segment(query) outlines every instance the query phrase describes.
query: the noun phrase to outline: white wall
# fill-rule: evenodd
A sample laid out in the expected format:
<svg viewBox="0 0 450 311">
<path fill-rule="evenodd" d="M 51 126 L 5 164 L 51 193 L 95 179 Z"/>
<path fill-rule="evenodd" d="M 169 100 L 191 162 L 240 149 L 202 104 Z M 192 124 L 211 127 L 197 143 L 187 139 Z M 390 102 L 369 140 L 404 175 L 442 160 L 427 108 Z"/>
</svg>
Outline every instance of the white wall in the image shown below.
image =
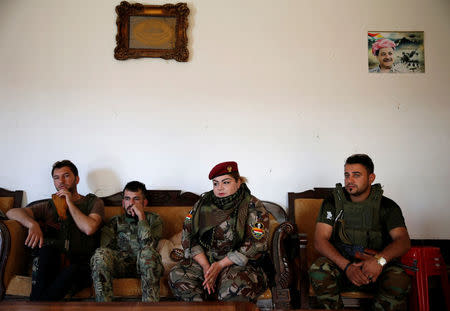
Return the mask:
<svg viewBox="0 0 450 311">
<path fill-rule="evenodd" d="M 114 7 L 121 1 L 0 0 L 0 133 L 0 187 L 26 190 L 26 203 L 49 196 L 54 191 L 49 171 L 53 161 L 69 158 L 79 166 L 81 180 L 78 191 L 108 195 L 120 190 L 128 180 L 141 179 L 150 189 L 177 189 L 200 193 L 212 188 L 207 176 L 212 166 L 220 161 L 237 160 L 243 175 L 249 177 L 251 189 L 257 197 L 287 206 L 287 192 L 307 190 L 315 186 L 328 187 L 342 181 L 344 159 L 352 153 L 363 152 L 373 156 L 378 181 L 384 185 L 385 193 L 402 207 L 411 236 L 415 238 L 450 238 L 449 144 L 450 124 L 449 58 L 450 4 L 448 0 L 363 1 L 359 0 L 225 1 L 202 0 L 190 1 L 189 49 L 192 56 L 188 63 L 151 59 L 118 61 L 113 58 L 116 31 Z M 367 30 L 425 31 L 426 74 L 379 75 L 368 74 L 367 65 Z M 167 1 L 150 1 L 159 5 Z"/>
</svg>

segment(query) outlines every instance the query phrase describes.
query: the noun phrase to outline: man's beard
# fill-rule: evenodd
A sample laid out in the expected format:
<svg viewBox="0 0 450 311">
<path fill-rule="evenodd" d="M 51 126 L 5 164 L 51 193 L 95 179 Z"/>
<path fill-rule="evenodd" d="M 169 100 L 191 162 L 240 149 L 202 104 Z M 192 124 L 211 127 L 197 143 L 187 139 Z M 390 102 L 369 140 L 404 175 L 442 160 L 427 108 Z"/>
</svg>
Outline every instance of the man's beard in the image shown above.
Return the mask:
<svg viewBox="0 0 450 311">
<path fill-rule="evenodd" d="M 139 219 L 137 215 L 132 216 L 132 215 L 127 212 L 127 210 L 125 210 L 125 214 L 127 218 L 134 219 L 137 223 L 139 220 Z"/>
<path fill-rule="evenodd" d="M 357 191 L 353 192 L 353 193 L 348 190 L 348 186 L 345 187 L 348 193 L 354 197 L 357 197 L 361 195 L 367 191 L 368 187 L 367 187 L 364 189 L 360 189 L 358 188 L 354 185 L 350 187 L 354 188 L 352 189 Z"/>
<path fill-rule="evenodd" d="M 72 184 L 71 186 L 67 187 L 63 186 L 65 187 L 61 187 L 55 189 L 58 191 L 64 189 L 65 189 L 73 195 L 76 193 L 76 184 Z"/>
<path fill-rule="evenodd" d="M 68 190 L 72 195 L 75 194 L 76 187 L 77 186 L 73 185 L 72 186 L 68 188 Z"/>
</svg>

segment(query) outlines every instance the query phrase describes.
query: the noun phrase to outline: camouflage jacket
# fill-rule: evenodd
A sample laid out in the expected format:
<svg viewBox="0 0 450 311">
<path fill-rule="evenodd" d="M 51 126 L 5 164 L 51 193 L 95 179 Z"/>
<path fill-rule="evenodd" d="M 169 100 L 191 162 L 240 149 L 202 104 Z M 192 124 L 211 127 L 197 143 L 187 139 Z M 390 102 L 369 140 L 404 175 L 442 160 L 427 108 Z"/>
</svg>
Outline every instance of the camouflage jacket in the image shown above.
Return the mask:
<svg viewBox="0 0 450 311">
<path fill-rule="evenodd" d="M 162 220 L 157 214 L 150 212 L 145 212 L 146 220 L 138 221 L 132 218 L 126 217 L 125 214 L 116 216 L 111 219 L 108 224 L 103 227 L 101 235 L 101 247 L 106 247 L 114 250 L 126 252 L 135 255 L 146 246 L 151 246 L 156 249 L 158 242 L 162 235 Z"/>
<path fill-rule="evenodd" d="M 268 250 L 269 228 L 269 216 L 263 204 L 256 197 L 251 196 L 245 228 L 244 239 L 242 243 L 234 250 L 232 246 L 233 237 L 238 232 L 235 232 L 236 214 L 232 214 L 224 221 L 215 227 L 213 233 L 214 235 L 210 246 L 207 248 L 199 242 L 198 237 L 191 237 L 192 226 L 190 214 L 191 216 L 199 207 L 198 201 L 195 205 L 193 209 L 185 220 L 182 235 L 182 243 L 185 253 L 185 258 L 191 258 L 203 252 L 208 258 L 212 258 L 212 261 L 218 261 L 222 259 L 226 256 L 234 263 L 241 266 L 245 266 L 249 260 L 255 260 Z M 200 210 L 201 213 L 205 211 Z"/>
</svg>

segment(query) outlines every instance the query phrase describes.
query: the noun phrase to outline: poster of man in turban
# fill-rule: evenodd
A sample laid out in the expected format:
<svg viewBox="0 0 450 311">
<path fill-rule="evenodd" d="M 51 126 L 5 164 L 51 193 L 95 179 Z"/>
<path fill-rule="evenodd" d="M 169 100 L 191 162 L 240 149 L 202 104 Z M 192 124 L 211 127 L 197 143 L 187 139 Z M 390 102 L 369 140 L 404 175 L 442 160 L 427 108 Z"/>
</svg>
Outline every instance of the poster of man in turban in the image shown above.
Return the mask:
<svg viewBox="0 0 450 311">
<path fill-rule="evenodd" d="M 370 73 L 425 73 L 424 43 L 424 31 L 412 32 L 368 31 L 368 64 Z"/>
</svg>

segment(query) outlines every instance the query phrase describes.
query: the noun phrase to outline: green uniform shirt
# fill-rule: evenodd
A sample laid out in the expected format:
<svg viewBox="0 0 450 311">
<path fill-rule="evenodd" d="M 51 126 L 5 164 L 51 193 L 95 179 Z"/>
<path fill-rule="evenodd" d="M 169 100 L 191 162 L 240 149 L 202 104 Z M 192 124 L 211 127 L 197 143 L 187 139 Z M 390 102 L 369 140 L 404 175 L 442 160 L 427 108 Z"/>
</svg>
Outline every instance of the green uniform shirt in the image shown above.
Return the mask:
<svg viewBox="0 0 450 311">
<path fill-rule="evenodd" d="M 147 246 L 151 246 L 156 249 L 158 242 L 162 235 L 163 224 L 161 218 L 157 214 L 150 212 L 145 212 L 146 220 L 139 221 L 126 217 L 126 214 L 115 216 L 111 219 L 108 224 L 103 227 L 101 234 L 101 247 L 107 247 L 119 251 L 124 251 L 129 253 L 135 255 L 142 249 Z"/>
</svg>

